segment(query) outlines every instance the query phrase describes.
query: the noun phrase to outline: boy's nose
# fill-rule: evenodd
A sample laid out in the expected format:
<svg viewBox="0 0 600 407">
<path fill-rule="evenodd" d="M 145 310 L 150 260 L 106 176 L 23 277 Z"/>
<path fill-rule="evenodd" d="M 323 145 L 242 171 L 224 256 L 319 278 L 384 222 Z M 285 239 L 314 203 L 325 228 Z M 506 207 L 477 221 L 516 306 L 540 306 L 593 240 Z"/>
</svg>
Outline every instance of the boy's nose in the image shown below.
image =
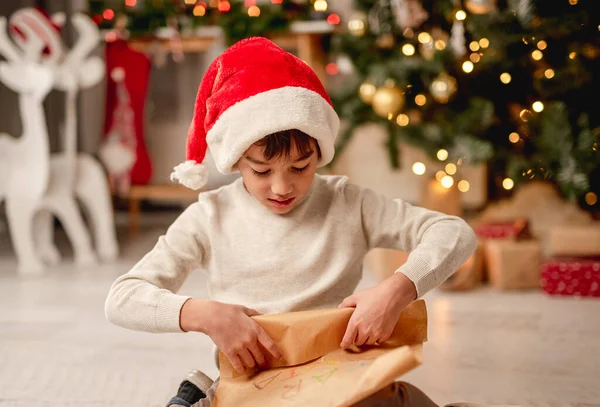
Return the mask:
<svg viewBox="0 0 600 407">
<path fill-rule="evenodd" d="M 273 181 L 271 188 L 272 192 L 276 195 L 281 197 L 285 197 L 292 193 L 293 189 L 292 187 L 292 183 L 288 181 L 285 177 L 276 177 Z"/>
</svg>

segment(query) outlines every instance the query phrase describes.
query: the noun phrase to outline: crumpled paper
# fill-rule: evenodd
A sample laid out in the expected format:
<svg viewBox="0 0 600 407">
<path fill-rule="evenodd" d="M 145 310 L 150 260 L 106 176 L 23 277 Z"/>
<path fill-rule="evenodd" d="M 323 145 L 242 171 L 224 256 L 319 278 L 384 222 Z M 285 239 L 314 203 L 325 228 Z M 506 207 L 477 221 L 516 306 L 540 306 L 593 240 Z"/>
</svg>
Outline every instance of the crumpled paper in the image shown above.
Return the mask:
<svg viewBox="0 0 600 407">
<path fill-rule="evenodd" d="M 265 351 L 268 368 L 240 374 L 235 371 L 226 357 L 219 351 L 219 360 L 221 373 L 220 382 L 212 406 L 225 407 L 272 407 L 291 406 L 336 407 L 350 406 L 369 397 L 392 383 L 398 378 L 422 363 L 422 345 L 427 339 L 427 314 L 424 300 L 417 300 L 402 311 L 390 340 L 379 346 L 364 346 L 350 350 L 339 349 L 353 309 L 349 308 L 311 311 L 257 316 L 253 318 L 277 344 L 283 355 L 282 360 L 274 360 Z"/>
</svg>

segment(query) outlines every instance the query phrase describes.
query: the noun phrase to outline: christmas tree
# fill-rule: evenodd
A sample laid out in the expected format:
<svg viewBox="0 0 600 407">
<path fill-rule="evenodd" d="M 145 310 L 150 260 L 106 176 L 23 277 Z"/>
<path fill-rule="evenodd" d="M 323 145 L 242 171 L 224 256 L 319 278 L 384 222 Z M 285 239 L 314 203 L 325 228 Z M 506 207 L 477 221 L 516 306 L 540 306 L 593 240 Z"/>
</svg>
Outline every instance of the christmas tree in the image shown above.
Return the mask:
<svg viewBox="0 0 600 407">
<path fill-rule="evenodd" d="M 568 0 L 546 1 L 522 0 L 356 0 L 356 12 L 346 23 L 347 30 L 334 36 L 332 43 L 337 57 L 352 61 L 354 72 L 334 98 L 335 106 L 347 125 L 339 140 L 338 155 L 351 138 L 357 126 L 369 122 L 380 123 L 387 128 L 390 163 L 395 167 L 414 163 L 398 163 L 398 150 L 403 142 L 418 146 L 439 163 L 442 169 L 435 175 L 444 186 L 451 186 L 462 163 L 488 162 L 490 178 L 490 194 L 492 198 L 504 195 L 517 183 L 529 180 L 546 180 L 554 183 L 567 198 L 579 200 L 588 209 L 598 208 L 600 154 L 598 150 L 599 120 L 599 104 L 594 102 L 599 90 L 600 20 L 600 2 L 593 0 Z M 415 166 L 415 173 L 425 173 L 423 166 Z M 466 190 L 468 183 L 458 187 Z"/>
<path fill-rule="evenodd" d="M 326 0 L 317 0 L 321 3 L 299 2 L 276 0 L 260 1 L 250 0 L 121 0 L 89 0 L 90 15 L 100 28 L 109 30 L 120 25 L 128 31 L 131 36 L 153 37 L 160 28 L 168 28 L 177 33 L 192 35 L 195 28 L 206 26 L 218 26 L 222 28 L 229 44 L 251 36 L 266 36 L 288 30 L 292 22 L 319 19 L 325 19 L 330 15 Z"/>
</svg>

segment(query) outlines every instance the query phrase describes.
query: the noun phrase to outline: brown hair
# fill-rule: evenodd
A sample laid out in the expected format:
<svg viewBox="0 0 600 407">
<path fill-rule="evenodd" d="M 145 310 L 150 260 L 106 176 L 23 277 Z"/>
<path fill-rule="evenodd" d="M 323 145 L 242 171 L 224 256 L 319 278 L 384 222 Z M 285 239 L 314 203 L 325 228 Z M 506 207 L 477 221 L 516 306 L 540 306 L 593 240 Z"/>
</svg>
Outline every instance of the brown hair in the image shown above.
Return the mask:
<svg viewBox="0 0 600 407">
<path fill-rule="evenodd" d="M 318 142 L 314 139 L 300 130 L 295 129 L 291 129 L 273 133 L 267 136 L 255 143 L 256 146 L 264 147 L 263 153 L 263 157 L 268 161 L 274 158 L 285 157 L 287 160 L 291 154 L 292 147 L 294 144 L 300 156 L 307 154 L 312 150 L 312 140 L 315 140 L 316 150 L 319 159 L 321 159 L 321 151 Z"/>
</svg>

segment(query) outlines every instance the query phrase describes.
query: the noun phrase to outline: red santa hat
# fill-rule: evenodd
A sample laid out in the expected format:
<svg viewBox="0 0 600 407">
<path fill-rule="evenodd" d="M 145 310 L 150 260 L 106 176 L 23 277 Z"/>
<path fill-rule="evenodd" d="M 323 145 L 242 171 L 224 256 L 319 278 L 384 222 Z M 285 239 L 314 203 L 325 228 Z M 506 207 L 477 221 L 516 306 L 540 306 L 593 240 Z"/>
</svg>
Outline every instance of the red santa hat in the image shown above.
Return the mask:
<svg viewBox="0 0 600 407">
<path fill-rule="evenodd" d="M 65 54 L 61 36 L 61 28 L 59 24 L 43 10 L 37 8 L 27 7 L 19 10 L 12 14 L 10 21 L 10 32 L 13 39 L 24 51 L 36 41 L 40 42 L 44 62 L 53 63 L 57 63 Z M 57 21 L 64 19 L 64 14 L 59 13 L 55 16 Z M 30 55 L 30 57 L 37 57 L 40 55 Z M 59 22 L 64 24 L 64 21 Z"/>
<path fill-rule="evenodd" d="M 297 129 L 316 139 L 321 151 L 320 167 L 328 164 L 334 157 L 334 144 L 339 128 L 339 119 L 323 86 L 316 75 L 307 64 L 265 38 L 254 37 L 237 42 L 217 58 L 209 67 L 201 82 L 196 99 L 193 119 L 188 132 L 187 145 L 187 161 L 175 167 L 171 178 L 192 189 L 201 189 L 208 180 L 208 169 L 202 164 L 208 147 L 219 172 L 226 174 L 237 170 L 233 167 L 252 144 L 270 134 L 280 131 Z"/>
</svg>

